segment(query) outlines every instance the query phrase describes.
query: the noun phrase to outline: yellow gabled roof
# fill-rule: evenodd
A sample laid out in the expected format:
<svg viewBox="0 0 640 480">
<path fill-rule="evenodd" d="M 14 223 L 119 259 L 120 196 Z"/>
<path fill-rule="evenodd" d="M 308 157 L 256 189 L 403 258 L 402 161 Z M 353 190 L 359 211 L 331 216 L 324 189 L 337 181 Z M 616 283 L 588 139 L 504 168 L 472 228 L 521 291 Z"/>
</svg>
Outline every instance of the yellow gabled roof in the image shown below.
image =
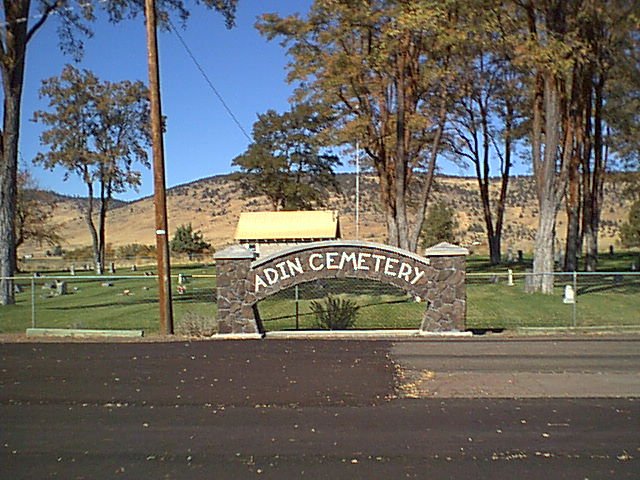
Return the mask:
<svg viewBox="0 0 640 480">
<path fill-rule="evenodd" d="M 271 240 L 316 239 L 334 239 L 340 237 L 339 217 L 337 211 L 280 211 L 278 212 L 244 212 L 240 214 L 235 236 L 235 240 Z"/>
</svg>

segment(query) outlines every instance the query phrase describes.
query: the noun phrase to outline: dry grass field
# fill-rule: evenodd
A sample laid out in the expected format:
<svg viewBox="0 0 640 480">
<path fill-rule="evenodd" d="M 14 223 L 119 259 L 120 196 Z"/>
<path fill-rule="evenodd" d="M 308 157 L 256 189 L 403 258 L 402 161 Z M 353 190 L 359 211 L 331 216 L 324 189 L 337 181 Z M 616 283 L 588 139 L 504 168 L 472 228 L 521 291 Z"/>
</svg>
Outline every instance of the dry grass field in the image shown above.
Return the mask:
<svg viewBox="0 0 640 480">
<path fill-rule="evenodd" d="M 202 231 L 205 239 L 218 249 L 232 243 L 239 214 L 244 211 L 265 211 L 271 208 L 265 198 L 247 198 L 229 176 L 216 176 L 168 189 L 168 213 L 171 238 L 178 225 L 191 223 L 194 229 Z M 442 200 L 456 209 L 459 226 L 459 239 L 462 244 L 470 245 L 474 242 L 482 242 L 474 248 L 479 254 L 487 250 L 484 244 L 484 221 L 475 178 L 438 177 L 433 200 Z M 537 209 L 533 183 L 531 177 L 516 177 L 511 180 L 502 249 L 531 251 L 537 223 Z M 147 245 L 155 244 L 155 234 L 153 198 L 147 197 L 128 203 L 119 202 L 108 214 L 107 241 L 114 247 L 135 243 Z M 81 211 L 82 200 L 54 195 L 56 206 L 52 222 L 59 225 L 58 230 L 64 239 L 62 249 L 71 250 L 90 245 L 90 237 Z M 631 202 L 624 194 L 624 184 L 614 179 L 606 183 L 600 238 L 601 251 L 619 243 L 619 226 L 626 220 Z M 383 242 L 385 238 L 385 227 L 378 200 L 378 190 L 374 177 L 361 177 L 360 239 Z M 331 198 L 326 207 L 339 210 L 343 237 L 347 239 L 355 238 L 355 176 L 350 174 L 339 175 L 342 193 Z M 20 250 L 19 255 L 31 254 L 40 255 L 46 248 L 27 243 Z M 558 220 L 558 233 L 561 241 L 566 231 L 566 217 L 562 208 Z"/>
</svg>

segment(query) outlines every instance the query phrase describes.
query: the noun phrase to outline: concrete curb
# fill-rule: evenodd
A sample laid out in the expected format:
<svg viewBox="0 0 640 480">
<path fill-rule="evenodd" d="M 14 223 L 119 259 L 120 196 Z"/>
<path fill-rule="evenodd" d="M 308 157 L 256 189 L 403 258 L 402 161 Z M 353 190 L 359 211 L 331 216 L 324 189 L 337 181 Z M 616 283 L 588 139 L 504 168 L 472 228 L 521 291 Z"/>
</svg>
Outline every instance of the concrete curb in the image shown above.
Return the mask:
<svg viewBox="0 0 640 480">
<path fill-rule="evenodd" d="M 419 330 L 347 330 L 345 331 L 294 331 L 286 332 L 282 331 L 265 333 L 266 339 L 365 339 L 388 338 L 392 339 L 434 337 L 442 338 L 451 337 L 469 337 L 473 336 L 471 332 L 422 332 Z"/>
<path fill-rule="evenodd" d="M 443 332 L 439 332 L 419 331 L 417 335 L 421 337 L 473 337 L 473 332 L 469 331 L 457 331 Z"/>
<path fill-rule="evenodd" d="M 263 338 L 263 334 L 255 333 L 252 334 L 249 333 L 245 334 L 216 334 L 208 338 L 211 340 L 259 340 Z"/>
<path fill-rule="evenodd" d="M 586 326 L 584 327 L 519 327 L 515 329 L 515 333 L 522 336 L 537 335 L 547 335 L 570 334 L 580 335 L 583 334 L 634 334 L 640 333 L 640 326 Z"/>
<path fill-rule="evenodd" d="M 26 331 L 26 337 L 36 337 L 40 336 L 51 337 L 144 337 L 144 330 L 109 330 L 87 329 L 70 329 L 48 328 L 28 328 Z"/>
</svg>

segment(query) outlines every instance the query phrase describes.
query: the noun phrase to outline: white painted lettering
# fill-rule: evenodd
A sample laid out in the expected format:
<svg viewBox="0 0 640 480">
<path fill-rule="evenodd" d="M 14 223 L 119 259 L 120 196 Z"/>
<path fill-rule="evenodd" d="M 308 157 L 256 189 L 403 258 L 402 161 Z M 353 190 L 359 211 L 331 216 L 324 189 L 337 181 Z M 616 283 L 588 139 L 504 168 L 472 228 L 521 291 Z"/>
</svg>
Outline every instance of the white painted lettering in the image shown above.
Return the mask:
<svg viewBox="0 0 640 480">
<path fill-rule="evenodd" d="M 278 271 L 273 268 L 268 267 L 263 270 L 263 273 L 269 285 L 274 285 L 279 279 Z"/>
<path fill-rule="evenodd" d="M 267 285 L 263 279 L 258 275 L 256 275 L 255 286 L 255 291 L 256 293 L 259 291 L 260 287 L 265 288 L 267 287 Z"/>
<path fill-rule="evenodd" d="M 412 270 L 411 265 L 408 264 L 404 262 L 402 262 L 398 273 L 398 278 L 403 279 L 407 282 L 410 282 L 410 277 Z"/>
<path fill-rule="evenodd" d="M 400 263 L 399 262 L 399 260 L 391 258 L 387 258 L 385 264 L 384 270 L 384 274 L 388 276 L 397 276 L 397 275 L 394 269 L 394 264 Z"/>
<path fill-rule="evenodd" d="M 416 267 L 414 267 L 414 277 L 411 281 L 410 283 L 413 285 L 415 285 L 420 279 L 422 277 L 425 275 L 425 272 L 421 270 L 420 270 Z"/>
<path fill-rule="evenodd" d="M 311 269 L 315 271 L 319 271 L 323 269 L 325 265 L 320 262 L 319 264 L 314 263 L 314 260 L 318 259 L 322 260 L 322 256 L 323 255 L 316 253 L 309 255 L 309 265 Z"/>
<path fill-rule="evenodd" d="M 356 256 L 355 252 L 350 253 L 344 252 L 342 252 L 341 261 L 340 259 L 339 270 L 343 270 L 345 264 L 351 262 L 354 271 L 358 270 Z"/>
<path fill-rule="evenodd" d="M 370 258 L 372 254 L 361 252 L 358 255 L 357 270 L 369 270 L 369 266 L 365 263 L 365 258 Z"/>
<path fill-rule="evenodd" d="M 336 262 L 336 258 L 339 254 L 336 252 L 327 252 L 326 255 L 326 268 L 329 270 L 338 270 L 339 266 Z"/>
<path fill-rule="evenodd" d="M 371 256 L 376 259 L 375 266 L 374 268 L 375 272 L 379 272 L 380 270 L 380 265 L 382 260 L 386 258 L 385 256 L 377 254 L 372 254 Z"/>
<path fill-rule="evenodd" d="M 287 260 L 286 262 L 289 269 L 290 276 L 295 276 L 296 274 L 297 273 L 302 274 L 304 273 L 300 258 L 296 257 L 293 261 L 291 260 Z"/>
<path fill-rule="evenodd" d="M 281 277 L 282 280 L 287 279 L 291 277 L 285 270 L 285 262 L 281 262 L 275 265 L 280 271 Z"/>
</svg>

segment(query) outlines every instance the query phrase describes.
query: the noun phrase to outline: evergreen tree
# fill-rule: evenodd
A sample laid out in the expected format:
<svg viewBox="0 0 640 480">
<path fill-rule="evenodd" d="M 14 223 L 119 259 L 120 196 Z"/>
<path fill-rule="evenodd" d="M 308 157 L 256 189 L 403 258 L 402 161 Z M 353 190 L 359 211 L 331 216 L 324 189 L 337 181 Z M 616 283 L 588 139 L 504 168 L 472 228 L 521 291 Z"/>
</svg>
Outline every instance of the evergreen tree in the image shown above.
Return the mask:
<svg viewBox="0 0 640 480">
<path fill-rule="evenodd" d="M 199 231 L 194 231 L 190 222 L 188 225 L 181 225 L 178 227 L 170 244 L 171 251 L 178 253 L 186 253 L 191 260 L 193 254 L 201 253 L 210 248 L 211 245 L 203 240 L 203 234 Z"/>
<path fill-rule="evenodd" d="M 437 202 L 430 207 L 422 229 L 422 247 L 427 248 L 442 242 L 452 243 L 455 241 L 456 231 L 458 227 L 454 209 L 441 202 Z"/>
<path fill-rule="evenodd" d="M 245 153 L 234 159 L 233 165 L 240 167 L 241 171 L 236 177 L 240 182 L 245 192 L 252 196 L 265 195 L 269 200 L 274 210 L 283 210 L 310 209 L 323 204 L 330 190 L 338 191 L 334 168 L 341 164 L 337 156 L 324 152 L 318 139 L 327 122 L 324 116 L 306 105 L 297 105 L 288 112 L 280 114 L 272 110 L 260 115 L 253 128 L 253 142 Z"/>
</svg>

